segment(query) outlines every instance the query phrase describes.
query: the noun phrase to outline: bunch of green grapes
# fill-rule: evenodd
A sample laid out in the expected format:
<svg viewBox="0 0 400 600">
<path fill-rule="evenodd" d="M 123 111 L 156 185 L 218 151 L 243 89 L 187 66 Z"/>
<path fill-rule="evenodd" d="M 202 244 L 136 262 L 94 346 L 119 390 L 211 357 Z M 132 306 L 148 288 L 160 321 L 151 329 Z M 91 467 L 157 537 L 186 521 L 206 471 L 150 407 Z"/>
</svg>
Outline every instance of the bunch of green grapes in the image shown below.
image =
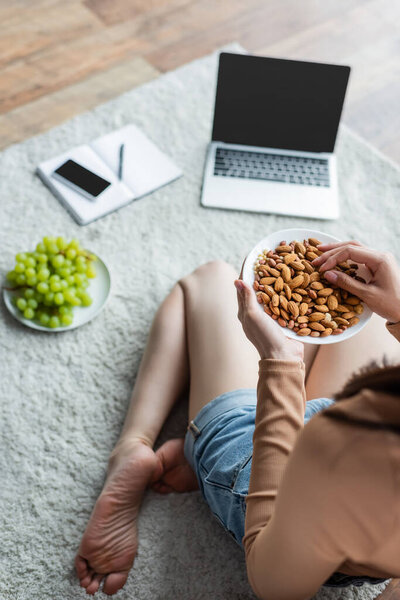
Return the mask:
<svg viewBox="0 0 400 600">
<path fill-rule="evenodd" d="M 35 320 L 44 326 L 51 328 L 71 325 L 73 321 L 73 310 L 75 306 L 88 306 L 93 302 L 87 290 L 89 279 L 96 277 L 96 271 L 94 266 L 95 256 L 79 246 L 78 240 L 72 239 L 69 243 L 62 237 L 45 237 L 37 245 L 34 252 L 24 252 L 16 254 L 16 263 L 14 269 L 7 274 L 7 279 L 15 285 L 10 289 L 16 292 L 13 302 L 26 319 Z"/>
</svg>

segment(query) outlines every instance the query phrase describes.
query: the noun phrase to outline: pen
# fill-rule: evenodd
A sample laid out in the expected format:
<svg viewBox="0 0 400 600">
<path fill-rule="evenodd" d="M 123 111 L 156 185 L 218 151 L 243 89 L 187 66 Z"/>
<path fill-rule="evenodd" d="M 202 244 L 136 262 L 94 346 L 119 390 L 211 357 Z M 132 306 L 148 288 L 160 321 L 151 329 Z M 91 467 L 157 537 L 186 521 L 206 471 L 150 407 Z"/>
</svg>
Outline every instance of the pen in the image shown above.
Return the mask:
<svg viewBox="0 0 400 600">
<path fill-rule="evenodd" d="M 124 148 L 125 144 L 123 142 L 120 147 L 119 154 L 119 160 L 118 177 L 121 181 L 122 177 L 123 161 L 124 152 Z"/>
</svg>

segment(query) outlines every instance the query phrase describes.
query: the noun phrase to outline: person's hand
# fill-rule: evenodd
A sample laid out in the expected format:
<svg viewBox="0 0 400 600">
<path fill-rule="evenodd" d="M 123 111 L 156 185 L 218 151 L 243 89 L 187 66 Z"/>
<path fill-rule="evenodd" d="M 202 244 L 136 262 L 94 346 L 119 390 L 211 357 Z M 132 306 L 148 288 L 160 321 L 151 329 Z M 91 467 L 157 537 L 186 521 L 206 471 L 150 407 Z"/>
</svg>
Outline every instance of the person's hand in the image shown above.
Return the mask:
<svg viewBox="0 0 400 600">
<path fill-rule="evenodd" d="M 242 280 L 242 275 L 243 267 L 238 279 L 234 281 L 235 286 L 237 290 L 238 304 L 238 317 L 242 325 L 245 335 L 258 351 L 261 359 L 270 358 L 293 361 L 302 361 L 304 354 L 304 347 L 302 342 L 287 338 L 270 316 L 261 312 L 256 296 L 252 288 Z"/>
<path fill-rule="evenodd" d="M 357 241 L 347 241 L 328 244 L 322 244 L 317 247 L 324 253 L 312 261 L 313 265 L 319 267 L 320 272 L 324 272 L 327 281 L 340 287 L 363 300 L 371 310 L 392 323 L 400 322 L 400 269 L 393 255 L 388 252 L 381 252 L 367 248 Z M 342 272 L 333 269 L 339 263 L 349 259 L 356 263 L 365 265 L 371 273 L 372 279 L 367 284 L 359 281 Z"/>
</svg>

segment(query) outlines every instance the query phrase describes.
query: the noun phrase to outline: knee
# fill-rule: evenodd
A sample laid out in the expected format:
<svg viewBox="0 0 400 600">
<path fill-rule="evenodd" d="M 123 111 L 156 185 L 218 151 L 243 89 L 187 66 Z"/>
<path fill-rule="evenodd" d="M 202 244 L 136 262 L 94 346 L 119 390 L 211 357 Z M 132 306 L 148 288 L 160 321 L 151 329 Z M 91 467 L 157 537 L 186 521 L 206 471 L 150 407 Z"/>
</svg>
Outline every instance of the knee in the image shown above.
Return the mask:
<svg viewBox="0 0 400 600">
<path fill-rule="evenodd" d="M 230 278 L 234 278 L 238 277 L 238 274 L 233 266 L 227 262 L 221 259 L 215 259 L 202 264 L 199 266 L 188 275 L 182 278 L 182 280 L 191 279 L 195 278 L 198 279 L 212 278 L 219 277 L 219 278 L 229 276 Z"/>
</svg>

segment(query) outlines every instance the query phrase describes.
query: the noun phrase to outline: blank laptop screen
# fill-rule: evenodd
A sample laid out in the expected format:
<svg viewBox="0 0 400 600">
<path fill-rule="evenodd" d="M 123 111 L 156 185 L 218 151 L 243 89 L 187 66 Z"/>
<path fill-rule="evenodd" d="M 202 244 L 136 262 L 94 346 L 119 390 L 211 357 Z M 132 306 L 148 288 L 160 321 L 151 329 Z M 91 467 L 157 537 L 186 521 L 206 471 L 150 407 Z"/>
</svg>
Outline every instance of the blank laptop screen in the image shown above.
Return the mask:
<svg viewBox="0 0 400 600">
<path fill-rule="evenodd" d="M 333 152 L 350 71 L 349 67 L 335 65 L 225 53 L 221 53 L 220 58 L 212 140 L 236 144 L 315 152 Z"/>
</svg>

